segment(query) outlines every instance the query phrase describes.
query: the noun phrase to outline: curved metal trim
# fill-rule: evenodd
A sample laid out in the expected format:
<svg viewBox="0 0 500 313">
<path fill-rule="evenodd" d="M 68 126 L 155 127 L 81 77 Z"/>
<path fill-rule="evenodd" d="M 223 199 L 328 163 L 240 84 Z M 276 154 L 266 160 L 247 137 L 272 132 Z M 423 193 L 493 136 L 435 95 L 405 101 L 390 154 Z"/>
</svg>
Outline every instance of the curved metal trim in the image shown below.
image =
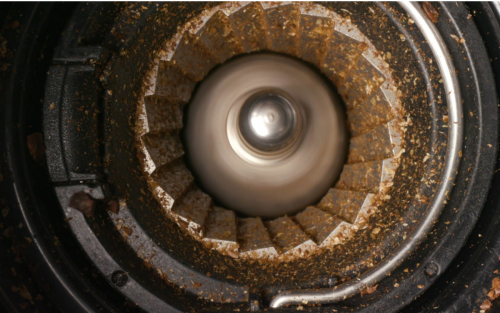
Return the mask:
<svg viewBox="0 0 500 313">
<path fill-rule="evenodd" d="M 494 1 L 490 2 L 490 7 L 491 7 L 494 14 L 499 21 L 500 21 L 500 1 Z"/>
<path fill-rule="evenodd" d="M 460 161 L 459 152 L 462 146 L 463 135 L 462 108 L 460 90 L 452 62 L 445 44 L 437 29 L 428 19 L 418 3 L 410 2 L 399 2 L 420 29 L 432 51 L 439 67 L 447 97 L 449 120 L 448 142 L 445 166 L 441 182 L 429 208 L 428 214 L 412 232 L 404 243 L 389 256 L 383 260 L 375 267 L 367 271 L 355 279 L 334 288 L 297 290 L 291 290 L 285 291 L 275 297 L 270 305 L 273 309 L 289 305 L 297 305 L 304 302 L 319 303 L 334 303 L 345 299 L 358 293 L 367 286 L 371 286 L 381 281 L 390 272 L 394 270 L 420 243 L 431 228 L 444 207 L 446 198 L 452 188 Z"/>
</svg>

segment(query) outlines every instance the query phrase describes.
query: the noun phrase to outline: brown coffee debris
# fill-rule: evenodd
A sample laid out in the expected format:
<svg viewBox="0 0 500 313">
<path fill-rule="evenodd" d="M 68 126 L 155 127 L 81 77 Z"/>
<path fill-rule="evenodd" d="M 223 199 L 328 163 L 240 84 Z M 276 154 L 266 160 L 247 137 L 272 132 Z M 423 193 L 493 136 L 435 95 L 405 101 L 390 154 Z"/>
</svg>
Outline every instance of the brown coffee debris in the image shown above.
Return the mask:
<svg viewBox="0 0 500 313">
<path fill-rule="evenodd" d="M 453 34 L 450 34 L 450 37 L 454 39 L 457 43 L 457 45 L 459 45 L 465 42 L 465 39 L 464 38 L 460 38 L 457 36 Z"/>
<path fill-rule="evenodd" d="M 499 297 L 500 293 L 500 278 L 496 277 L 492 280 L 492 286 L 488 294 L 488 297 L 491 299 L 489 300 L 494 300 Z"/>
<path fill-rule="evenodd" d="M 122 229 L 127 236 L 130 236 L 132 234 L 132 230 L 131 229 L 127 227 L 123 227 Z"/>
<path fill-rule="evenodd" d="M 378 286 L 378 284 L 370 287 L 369 287 L 366 289 L 362 291 L 361 292 L 361 296 L 363 296 L 365 294 L 370 294 L 376 291 Z"/>
<path fill-rule="evenodd" d="M 77 193 L 76 193 L 71 197 L 69 206 L 81 212 L 85 215 L 90 217 L 94 215 L 93 214 L 95 209 L 95 200 L 91 198 L 88 194 L 82 191 Z"/>
<path fill-rule="evenodd" d="M 119 202 L 116 200 L 111 200 L 107 205 L 106 209 L 109 211 L 114 214 L 118 214 L 119 210 Z"/>
<path fill-rule="evenodd" d="M 41 164 L 44 162 L 45 158 L 45 149 L 46 149 L 44 144 L 43 135 L 40 133 L 33 133 L 27 137 L 27 143 L 29 151 L 33 158 L 37 163 Z"/>
<path fill-rule="evenodd" d="M 439 13 L 433 5 L 429 2 L 423 2 L 422 7 L 426 14 L 433 23 L 437 23 L 439 19 Z"/>
<path fill-rule="evenodd" d="M 486 310 L 490 308 L 491 307 L 491 303 L 488 299 L 484 299 L 486 300 L 480 305 L 480 309 L 482 310 Z"/>
</svg>

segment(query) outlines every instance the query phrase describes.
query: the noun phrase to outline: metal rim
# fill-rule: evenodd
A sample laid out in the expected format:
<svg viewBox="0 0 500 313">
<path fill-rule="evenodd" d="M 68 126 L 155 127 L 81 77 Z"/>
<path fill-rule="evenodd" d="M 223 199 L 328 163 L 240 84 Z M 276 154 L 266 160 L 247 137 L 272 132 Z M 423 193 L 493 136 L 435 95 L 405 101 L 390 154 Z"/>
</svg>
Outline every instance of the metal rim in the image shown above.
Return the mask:
<svg viewBox="0 0 500 313">
<path fill-rule="evenodd" d="M 334 288 L 315 290 L 291 290 L 283 292 L 273 299 L 270 306 L 275 308 L 307 302 L 322 303 L 332 303 L 340 301 L 359 293 L 363 289 L 380 281 L 403 261 L 418 246 L 430 229 L 444 207 L 446 199 L 453 186 L 460 160 L 459 152 L 462 146 L 463 133 L 462 120 L 462 109 L 459 85 L 450 56 L 438 30 L 426 16 L 418 3 L 400 2 L 399 4 L 405 9 L 420 29 L 427 41 L 437 61 L 442 78 L 446 93 L 449 118 L 448 141 L 445 167 L 441 178 L 441 182 L 425 217 L 404 243 L 375 267 L 369 270 L 356 279 Z"/>
</svg>

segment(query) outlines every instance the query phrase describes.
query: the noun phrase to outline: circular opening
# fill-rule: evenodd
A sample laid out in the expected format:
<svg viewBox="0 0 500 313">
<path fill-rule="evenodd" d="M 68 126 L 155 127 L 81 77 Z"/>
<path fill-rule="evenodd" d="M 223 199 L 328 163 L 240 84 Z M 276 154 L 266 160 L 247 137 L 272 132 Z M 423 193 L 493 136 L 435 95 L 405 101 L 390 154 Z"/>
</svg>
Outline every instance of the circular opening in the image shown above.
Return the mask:
<svg viewBox="0 0 500 313">
<path fill-rule="evenodd" d="M 222 207 L 236 211 L 245 216 L 256 216 L 270 219 L 285 214 L 293 214 L 306 207 L 314 204 L 331 188 L 341 171 L 347 151 L 347 133 L 342 103 L 323 78 L 301 61 L 282 55 L 263 53 L 244 56 L 226 63 L 215 70 L 201 82 L 188 107 L 184 133 L 186 154 L 191 170 L 205 191 Z"/>
<path fill-rule="evenodd" d="M 333 26 L 349 22 L 334 15 L 331 19 L 325 17 L 304 15 L 287 29 L 277 28 L 263 31 L 265 42 L 259 43 L 259 48 L 243 44 L 248 39 L 224 31 L 225 15 L 219 10 L 199 29 L 185 30 L 180 41 L 174 39 L 167 44 L 169 51 L 149 75 L 147 81 L 157 81 L 145 91 L 144 102 L 139 103 L 138 141 L 145 158 L 141 159 L 151 189 L 169 217 L 206 247 L 236 258 L 265 259 L 284 261 L 307 257 L 348 241 L 359 230 L 366 229 L 368 219 L 389 196 L 403 151 L 402 140 L 407 124 L 400 119 L 404 115 L 390 71 L 368 39 L 354 27 L 347 35 Z M 262 125 L 267 116 L 267 127 L 274 130 L 273 140 L 269 141 L 258 131 L 259 121 L 252 126 L 251 113 L 255 109 Z M 321 26 L 310 36 L 297 35 L 297 24 L 306 28 Z M 289 105 L 296 110 L 296 128 L 289 129 L 295 122 L 285 122 Z M 220 44 L 212 36 L 216 28 L 229 45 L 219 51 Z M 287 10 L 296 10 L 295 4 L 278 7 L 287 18 L 295 19 Z M 262 99 L 252 98 L 267 92 L 274 94 L 261 105 Z M 269 127 L 280 115 L 285 120 L 280 127 Z M 279 40 L 275 31 L 287 36 L 291 42 Z M 346 117 L 350 133 L 348 156 L 347 143 Z M 284 95 L 286 102 L 282 103 L 277 95 Z M 344 100 L 344 107 L 338 96 Z"/>
</svg>

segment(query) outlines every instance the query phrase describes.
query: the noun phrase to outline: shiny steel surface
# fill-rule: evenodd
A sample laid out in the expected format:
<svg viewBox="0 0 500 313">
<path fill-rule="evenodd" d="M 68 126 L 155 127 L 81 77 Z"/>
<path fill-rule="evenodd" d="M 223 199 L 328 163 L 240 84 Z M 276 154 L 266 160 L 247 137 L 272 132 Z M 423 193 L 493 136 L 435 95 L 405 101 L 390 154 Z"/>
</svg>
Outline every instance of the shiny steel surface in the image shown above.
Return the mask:
<svg viewBox="0 0 500 313">
<path fill-rule="evenodd" d="M 251 216 L 270 218 L 286 214 L 292 214 L 318 201 L 332 185 L 340 173 L 346 157 L 347 135 L 344 113 L 339 100 L 322 78 L 304 64 L 288 57 L 268 54 L 257 54 L 243 57 L 224 65 L 205 79 L 194 96 L 187 112 L 185 131 L 185 144 L 191 169 L 206 191 L 224 207 Z"/>
<path fill-rule="evenodd" d="M 275 151 L 283 148 L 292 143 L 293 135 L 299 131 L 297 126 L 299 117 L 298 112 L 292 104 L 290 99 L 282 92 L 278 91 L 262 91 L 249 98 L 243 106 L 240 112 L 238 126 L 244 140 L 257 149 L 264 151 Z"/>
<path fill-rule="evenodd" d="M 420 243 L 432 227 L 434 222 L 440 214 L 446 202 L 446 196 L 452 188 L 460 161 L 459 152 L 462 146 L 463 134 L 462 108 L 460 90 L 452 61 L 445 44 L 438 30 L 425 15 L 419 3 L 405 2 L 399 4 L 404 8 L 420 29 L 431 49 L 438 64 L 446 92 L 449 118 L 448 129 L 448 142 L 445 167 L 441 177 L 441 182 L 428 209 L 428 214 L 411 233 L 406 241 L 397 249 L 378 264 L 355 279 L 333 288 L 302 290 L 291 290 L 280 293 L 272 301 L 270 306 L 276 308 L 288 305 L 298 305 L 302 303 L 334 303 L 355 295 L 368 286 L 373 286 L 383 279 L 401 263 Z"/>
</svg>

